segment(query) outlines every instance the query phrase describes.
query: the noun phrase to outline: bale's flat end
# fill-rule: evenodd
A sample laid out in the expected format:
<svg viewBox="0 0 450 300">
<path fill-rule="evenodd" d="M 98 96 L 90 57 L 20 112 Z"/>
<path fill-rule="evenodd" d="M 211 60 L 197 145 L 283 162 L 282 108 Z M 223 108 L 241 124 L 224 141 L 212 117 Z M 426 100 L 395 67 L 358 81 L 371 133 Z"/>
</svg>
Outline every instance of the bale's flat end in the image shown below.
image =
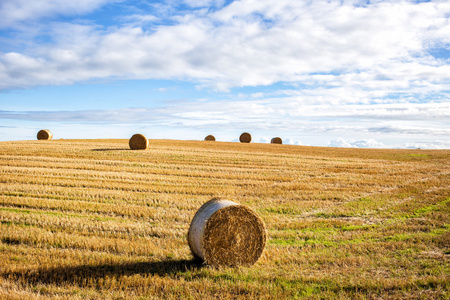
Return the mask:
<svg viewBox="0 0 450 300">
<path fill-rule="evenodd" d="M 240 205 L 229 206 L 219 210 L 211 216 L 206 225 L 203 240 L 203 248 L 206 262 L 213 266 L 250 266 L 256 263 L 262 254 L 266 241 L 266 233 L 265 226 L 260 217 L 247 207 Z"/>
<path fill-rule="evenodd" d="M 252 139 L 251 135 L 249 133 L 245 132 L 241 134 L 239 139 L 241 143 L 250 143 Z"/>
<path fill-rule="evenodd" d="M 267 236 L 265 225 L 261 218 L 253 211 L 247 207 L 227 200 L 213 199 L 202 206 L 195 215 L 192 221 L 188 236 L 189 244 L 193 253 L 197 258 L 201 258 L 208 264 L 212 266 L 250 266 L 256 263 L 262 254 L 265 247 Z"/>
<path fill-rule="evenodd" d="M 51 140 L 53 136 L 53 134 L 49 131 L 51 130 L 45 129 L 41 130 L 40 130 L 37 135 L 37 139 L 40 140 Z"/>
<path fill-rule="evenodd" d="M 271 139 L 271 143 L 274 144 L 282 144 L 282 139 L 278 137 L 275 137 Z"/>
<path fill-rule="evenodd" d="M 148 140 L 144 135 L 140 134 L 135 134 L 130 138 L 129 143 L 129 145 L 130 149 L 135 150 L 144 150 L 148 148 L 149 141 Z"/>
</svg>

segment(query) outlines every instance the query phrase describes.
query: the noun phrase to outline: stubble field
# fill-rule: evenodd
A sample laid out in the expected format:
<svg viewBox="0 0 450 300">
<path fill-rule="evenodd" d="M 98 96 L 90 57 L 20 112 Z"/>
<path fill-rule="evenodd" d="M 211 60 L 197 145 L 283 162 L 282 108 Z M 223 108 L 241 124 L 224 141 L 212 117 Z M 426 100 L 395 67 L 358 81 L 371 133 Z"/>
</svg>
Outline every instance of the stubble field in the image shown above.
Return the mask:
<svg viewBox="0 0 450 300">
<path fill-rule="evenodd" d="M 0 299 L 56 298 L 79 299 L 237 299 L 293 299 L 297 298 L 314 299 L 449 299 L 450 293 L 450 150 L 395 150 L 345 149 L 263 144 L 252 144 L 194 141 L 151 140 L 149 149 L 142 151 L 128 150 L 128 140 L 54 140 L 40 141 L 0 142 Z M 230 268 L 212 268 L 193 261 L 186 238 L 191 219 L 200 205 L 214 197 L 220 197 L 247 205 L 261 216 L 268 230 L 268 241 L 261 259 L 252 267 Z"/>
</svg>

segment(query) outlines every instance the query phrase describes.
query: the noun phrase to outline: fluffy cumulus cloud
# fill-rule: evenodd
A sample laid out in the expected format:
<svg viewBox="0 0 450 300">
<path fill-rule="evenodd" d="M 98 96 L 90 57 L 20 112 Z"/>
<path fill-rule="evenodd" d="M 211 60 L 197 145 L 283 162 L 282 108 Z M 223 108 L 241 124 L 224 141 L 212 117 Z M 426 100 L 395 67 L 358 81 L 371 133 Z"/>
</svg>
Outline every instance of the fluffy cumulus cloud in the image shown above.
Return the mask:
<svg viewBox="0 0 450 300">
<path fill-rule="evenodd" d="M 377 141 L 374 139 L 364 139 L 358 140 L 352 139 L 338 138 L 329 141 L 327 146 L 332 147 L 355 148 L 393 148 L 416 149 L 450 149 L 450 142 L 446 140 L 419 141 L 412 143 L 408 142 L 404 143 L 395 143 L 388 146 L 381 142 Z"/>
<path fill-rule="evenodd" d="M 301 141 L 295 140 L 291 138 L 288 138 L 284 140 L 283 141 L 284 144 L 293 145 L 304 145 Z"/>
<path fill-rule="evenodd" d="M 361 5 L 360 1 L 332 1 L 248 0 L 236 1 L 224 6 L 225 1 L 197 0 L 186 0 L 185 4 L 195 9 L 167 15 L 165 25 L 131 26 L 127 23 L 107 27 L 80 23 L 78 19 L 61 23 L 49 23 L 44 29 L 46 35 L 50 35 L 51 43 L 33 44 L 19 52 L 2 53 L 0 63 L 2 89 L 48 84 L 64 84 L 104 77 L 127 78 L 175 78 L 195 81 L 199 84 L 216 89 L 225 89 L 242 86 L 269 85 L 279 81 L 331 85 L 344 81 L 353 85 L 363 85 L 358 90 L 382 88 L 390 90 L 388 84 L 415 89 L 431 89 L 447 80 L 450 69 L 446 62 L 433 57 L 428 50 L 434 47 L 450 44 L 450 25 L 447 17 L 450 10 L 450 4 L 443 1 L 422 3 L 387 1 L 378 1 L 373 4 Z M 27 19 L 33 14 L 33 18 L 54 14 L 82 13 L 93 10 L 108 1 L 78 1 L 74 4 L 50 0 L 32 1 L 21 0 L 3 3 L 0 15 L 4 26 L 11 26 Z M 26 5 L 38 2 L 41 8 L 35 12 Z M 161 2 L 156 12 L 160 12 L 165 3 Z M 213 6 L 217 9 L 204 9 Z"/>
<path fill-rule="evenodd" d="M 332 147 L 336 147 L 357 148 L 386 148 L 387 146 L 382 143 L 377 141 L 373 139 L 369 139 L 355 140 L 351 139 L 349 140 L 341 138 L 340 138 L 329 141 L 328 146 Z"/>
<path fill-rule="evenodd" d="M 184 1 L 180 1 L 188 5 L 188 6 L 197 8 L 198 7 L 221 7 L 225 4 L 225 0 L 182 0 Z"/>
<path fill-rule="evenodd" d="M 448 140 L 433 140 L 431 141 L 420 141 L 413 143 L 406 143 L 400 148 L 417 149 L 450 149 L 450 141 Z"/>
<path fill-rule="evenodd" d="M 70 1 L 48 0 L 16 0 L 12 1 L 0 1 L 0 29 L 18 26 L 22 23 L 25 22 L 35 21 L 45 17 L 51 17 L 57 15 L 80 15 L 91 11 L 109 2 L 113 2 L 115 0 L 84 0 Z"/>
</svg>

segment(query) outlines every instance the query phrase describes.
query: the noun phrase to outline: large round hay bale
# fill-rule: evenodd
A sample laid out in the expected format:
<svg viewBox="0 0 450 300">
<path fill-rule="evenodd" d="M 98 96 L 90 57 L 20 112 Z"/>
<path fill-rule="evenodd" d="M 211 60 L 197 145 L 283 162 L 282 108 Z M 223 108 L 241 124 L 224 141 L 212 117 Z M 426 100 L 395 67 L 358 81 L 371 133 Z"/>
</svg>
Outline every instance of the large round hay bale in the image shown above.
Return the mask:
<svg viewBox="0 0 450 300">
<path fill-rule="evenodd" d="M 213 135 L 209 135 L 205 137 L 205 141 L 215 141 L 216 140 L 214 136 Z"/>
<path fill-rule="evenodd" d="M 261 218 L 254 212 L 247 207 L 231 201 L 215 198 L 202 205 L 195 215 L 191 222 L 188 234 L 188 239 L 189 245 L 195 257 L 202 259 L 208 264 L 214 266 L 249 266 L 254 264 L 261 256 L 266 243 L 266 231 L 265 226 Z"/>
<path fill-rule="evenodd" d="M 53 136 L 53 134 L 49 131 L 51 130 L 45 129 L 41 130 L 37 133 L 37 139 L 40 140 L 51 140 Z"/>
<path fill-rule="evenodd" d="M 130 138 L 129 143 L 129 145 L 132 150 L 145 150 L 148 146 L 149 142 L 147 138 L 144 135 L 140 134 L 135 134 Z"/>
<path fill-rule="evenodd" d="M 252 139 L 250 134 L 246 132 L 245 132 L 241 134 L 239 139 L 241 143 L 250 143 Z"/>
<path fill-rule="evenodd" d="M 271 143 L 274 144 L 282 144 L 282 139 L 279 137 L 275 137 L 271 139 Z"/>
</svg>

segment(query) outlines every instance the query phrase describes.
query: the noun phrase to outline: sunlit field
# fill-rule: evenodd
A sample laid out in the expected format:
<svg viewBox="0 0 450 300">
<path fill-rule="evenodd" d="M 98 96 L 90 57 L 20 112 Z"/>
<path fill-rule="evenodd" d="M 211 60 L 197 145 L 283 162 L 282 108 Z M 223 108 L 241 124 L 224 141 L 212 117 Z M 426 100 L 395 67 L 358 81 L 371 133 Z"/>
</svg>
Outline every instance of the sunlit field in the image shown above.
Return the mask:
<svg viewBox="0 0 450 300">
<path fill-rule="evenodd" d="M 79 299 L 211 299 L 390 299 L 450 299 L 450 150 L 427 150 L 345 149 L 266 144 L 252 144 L 194 141 L 151 140 L 148 150 L 133 151 L 128 149 L 128 140 L 53 140 L 43 141 L 0 142 L 0 299 L 56 298 Z M 199 207 L 213 197 L 225 198 L 248 206 L 262 218 L 268 230 L 268 240 L 262 257 L 253 267 L 213 268 L 194 261 L 187 242 L 187 232 L 192 218 Z"/>
</svg>

